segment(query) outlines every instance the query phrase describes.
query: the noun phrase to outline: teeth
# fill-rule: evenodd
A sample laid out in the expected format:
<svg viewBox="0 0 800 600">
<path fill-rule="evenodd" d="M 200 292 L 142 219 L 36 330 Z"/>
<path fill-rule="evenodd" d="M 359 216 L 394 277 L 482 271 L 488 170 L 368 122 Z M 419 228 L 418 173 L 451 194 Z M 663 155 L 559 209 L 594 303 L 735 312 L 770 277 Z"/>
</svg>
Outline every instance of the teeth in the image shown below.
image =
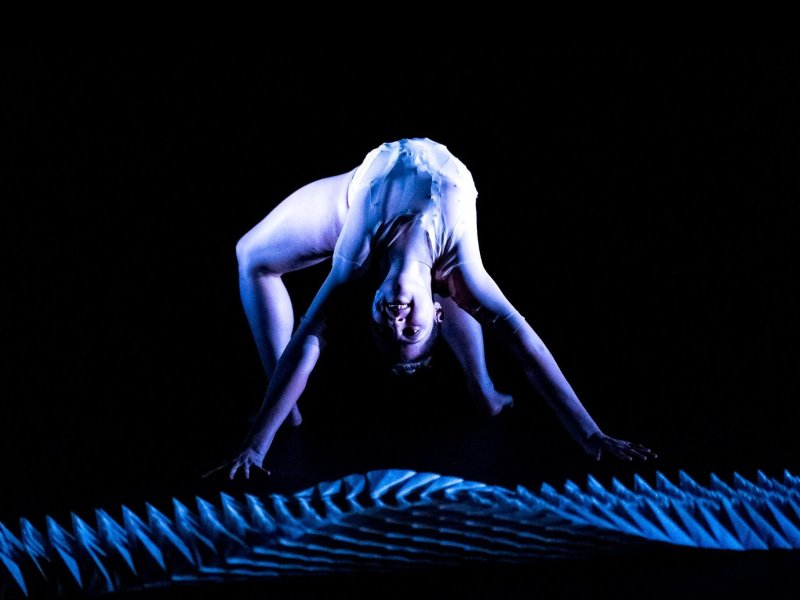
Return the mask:
<svg viewBox="0 0 800 600">
<path fill-rule="evenodd" d="M 409 304 L 387 304 L 387 307 L 395 309 L 403 309 L 408 308 Z"/>
</svg>

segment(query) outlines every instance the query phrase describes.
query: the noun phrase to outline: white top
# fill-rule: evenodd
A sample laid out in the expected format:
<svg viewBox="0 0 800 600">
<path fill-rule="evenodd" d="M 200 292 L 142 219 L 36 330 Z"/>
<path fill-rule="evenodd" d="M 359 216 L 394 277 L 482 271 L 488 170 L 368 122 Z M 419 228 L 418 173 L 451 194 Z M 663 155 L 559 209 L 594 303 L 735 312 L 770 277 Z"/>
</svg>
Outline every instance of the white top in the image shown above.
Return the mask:
<svg viewBox="0 0 800 600">
<path fill-rule="evenodd" d="M 441 281 L 447 277 L 457 261 L 457 246 L 465 231 L 475 225 L 477 191 L 471 174 L 465 165 L 443 145 L 426 138 L 413 138 L 384 144 L 368 153 L 363 162 L 356 170 L 348 189 L 348 213 L 333 255 L 359 267 L 366 266 L 373 251 L 378 248 L 386 248 L 403 238 L 403 234 L 411 225 L 419 224 L 427 234 L 434 279 Z"/>
</svg>

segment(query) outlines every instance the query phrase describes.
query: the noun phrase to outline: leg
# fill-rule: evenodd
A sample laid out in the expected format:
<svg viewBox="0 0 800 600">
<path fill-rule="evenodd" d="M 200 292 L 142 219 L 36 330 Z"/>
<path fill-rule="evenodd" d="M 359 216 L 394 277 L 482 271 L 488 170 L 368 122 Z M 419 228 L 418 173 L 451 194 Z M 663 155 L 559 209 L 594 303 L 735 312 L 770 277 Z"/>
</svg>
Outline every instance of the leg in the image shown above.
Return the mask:
<svg viewBox="0 0 800 600">
<path fill-rule="evenodd" d="M 236 249 L 239 268 L 239 283 L 241 300 L 267 379 L 271 378 L 279 358 L 289 341 L 294 329 L 294 317 L 291 299 L 282 279 L 282 274 L 311 266 L 328 258 L 332 252 L 346 211 L 346 186 L 350 174 L 317 181 L 305 186 L 284 200 L 257 225 L 239 240 Z M 303 421 L 296 405 L 288 418 L 293 425 L 299 425 Z"/>
<path fill-rule="evenodd" d="M 453 351 L 466 376 L 468 390 L 479 409 L 491 416 L 498 415 L 504 408 L 513 406 L 513 397 L 497 391 L 488 373 L 485 358 L 483 336 L 481 325 L 450 298 L 443 298 L 436 296 L 443 309 L 442 336 Z"/>
</svg>

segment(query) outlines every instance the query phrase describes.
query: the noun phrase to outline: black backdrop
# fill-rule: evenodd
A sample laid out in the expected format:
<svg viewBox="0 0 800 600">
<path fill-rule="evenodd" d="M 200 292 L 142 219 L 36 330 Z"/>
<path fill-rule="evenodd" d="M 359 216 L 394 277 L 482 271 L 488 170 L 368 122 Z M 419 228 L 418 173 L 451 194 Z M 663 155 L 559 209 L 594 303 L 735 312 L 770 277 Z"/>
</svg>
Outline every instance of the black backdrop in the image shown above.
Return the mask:
<svg viewBox="0 0 800 600">
<path fill-rule="evenodd" d="M 0 203 L 2 303 L 0 350 L 2 520 L 9 524 L 22 515 L 32 519 L 199 493 L 293 491 L 322 480 L 381 467 L 427 470 L 509 486 L 584 480 L 587 473 L 629 481 L 633 473 L 676 475 L 682 468 L 702 481 L 710 473 L 800 472 L 796 430 L 798 317 L 795 275 L 799 97 L 798 50 L 785 48 L 662 53 L 631 48 L 510 51 L 443 50 L 423 68 L 338 51 L 303 57 L 261 48 L 207 47 L 162 51 L 14 51 L 4 54 L 2 111 L 3 197 Z M 446 350 L 439 351 L 439 369 L 415 382 L 396 383 L 377 370 L 369 346 L 354 330 L 341 330 L 337 348 L 323 359 L 302 402 L 307 424 L 297 432 L 282 432 L 269 458 L 274 476 L 237 484 L 198 475 L 236 448 L 265 385 L 239 302 L 234 243 L 284 196 L 309 180 L 350 170 L 375 145 L 403 137 L 428 137 L 445 144 L 471 168 L 479 190 L 479 219 L 484 261 L 501 286 L 550 347 L 590 412 L 609 434 L 645 442 L 661 454 L 655 464 L 595 463 L 585 458 L 490 340 L 491 365 L 500 386 L 516 394 L 516 409 L 488 422 L 471 413 L 459 374 Z M 288 277 L 300 314 L 324 275 L 324 267 Z"/>
</svg>

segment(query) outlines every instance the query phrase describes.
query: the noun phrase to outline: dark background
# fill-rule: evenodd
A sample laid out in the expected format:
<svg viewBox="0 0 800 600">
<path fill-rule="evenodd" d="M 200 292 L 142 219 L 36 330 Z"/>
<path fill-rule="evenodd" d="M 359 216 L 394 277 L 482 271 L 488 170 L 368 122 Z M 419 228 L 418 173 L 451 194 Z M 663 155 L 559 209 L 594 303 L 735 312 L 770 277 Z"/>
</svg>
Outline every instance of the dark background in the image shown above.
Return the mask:
<svg viewBox="0 0 800 600">
<path fill-rule="evenodd" d="M 12 526 L 20 516 L 40 524 L 45 514 L 66 518 L 71 510 L 91 519 L 91 509 L 214 495 L 218 492 L 289 492 L 344 475 L 380 468 L 409 468 L 513 487 L 583 482 L 590 472 L 605 481 L 686 471 L 704 484 L 710 475 L 800 472 L 797 437 L 797 293 L 796 278 L 800 67 L 797 48 L 664 52 L 628 48 L 490 51 L 443 49 L 423 67 L 334 50 L 304 56 L 257 47 L 202 46 L 161 51 L 12 51 L 4 53 L 0 121 L 2 141 L 0 376 L 0 521 Z M 660 454 L 653 464 L 596 463 L 585 457 L 490 339 L 488 351 L 498 387 L 515 393 L 516 407 L 494 419 L 482 419 L 472 410 L 451 355 L 440 348 L 437 370 L 411 382 L 397 382 L 380 370 L 360 325 L 340 327 L 300 403 L 307 421 L 298 431 L 282 431 L 267 459 L 274 476 L 233 483 L 199 475 L 228 456 L 241 440 L 264 391 L 264 379 L 238 297 L 235 243 L 279 201 L 305 182 L 350 170 L 376 145 L 403 137 L 428 137 L 445 144 L 471 169 L 479 190 L 479 227 L 485 263 L 507 295 L 547 343 L 586 406 L 606 433 L 646 443 Z M 325 274 L 325 266 L 287 277 L 300 315 Z"/>
</svg>

